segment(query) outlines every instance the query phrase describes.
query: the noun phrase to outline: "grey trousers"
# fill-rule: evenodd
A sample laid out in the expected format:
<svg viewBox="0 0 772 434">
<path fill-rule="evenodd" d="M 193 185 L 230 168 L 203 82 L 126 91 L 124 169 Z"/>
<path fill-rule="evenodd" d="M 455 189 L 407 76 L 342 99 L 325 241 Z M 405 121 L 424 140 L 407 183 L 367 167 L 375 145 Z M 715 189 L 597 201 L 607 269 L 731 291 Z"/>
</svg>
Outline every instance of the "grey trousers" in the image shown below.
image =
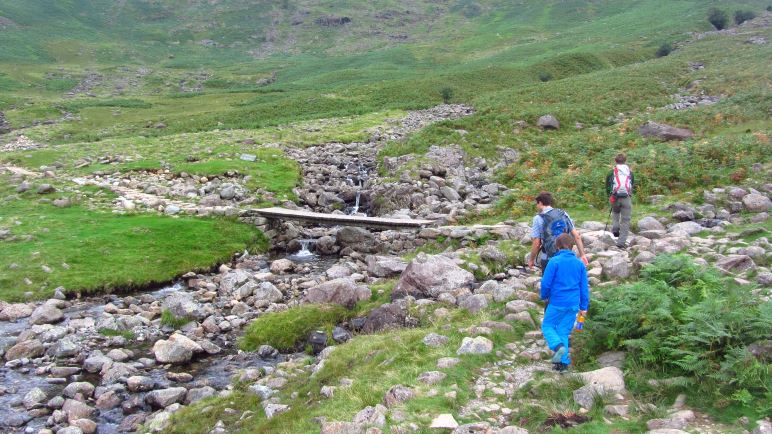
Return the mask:
<svg viewBox="0 0 772 434">
<path fill-rule="evenodd" d="M 631 220 L 632 208 L 631 197 L 622 198 L 616 198 L 615 202 L 612 206 L 612 232 L 619 232 L 619 236 L 617 240 L 617 245 L 624 245 L 629 234 Z"/>
</svg>

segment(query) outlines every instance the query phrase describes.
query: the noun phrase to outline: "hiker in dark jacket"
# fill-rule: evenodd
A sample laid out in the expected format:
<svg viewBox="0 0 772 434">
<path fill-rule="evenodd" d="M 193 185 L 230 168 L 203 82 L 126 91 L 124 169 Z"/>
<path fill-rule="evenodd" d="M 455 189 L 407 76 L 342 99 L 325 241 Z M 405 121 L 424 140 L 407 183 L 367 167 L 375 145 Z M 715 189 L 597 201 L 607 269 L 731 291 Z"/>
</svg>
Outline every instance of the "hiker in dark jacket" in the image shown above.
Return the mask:
<svg viewBox="0 0 772 434">
<path fill-rule="evenodd" d="M 568 234 L 562 234 L 556 239 L 556 244 L 559 251 L 549 262 L 542 277 L 540 298 L 548 303 L 542 325 L 542 332 L 550 350 L 555 351 L 552 360 L 555 369 L 562 372 L 567 369 L 571 362 L 569 351 L 569 339 L 578 313 L 586 314 L 589 307 L 589 292 L 587 271 L 584 263 L 578 259 L 572 250 L 574 239 Z"/>
<path fill-rule="evenodd" d="M 532 246 L 528 264 L 531 269 L 537 262 L 543 271 L 546 267 L 548 262 L 558 251 L 555 247 L 555 241 L 560 234 L 567 233 L 572 235 L 576 243 L 579 253 L 579 257 L 584 264 L 588 264 L 580 234 L 575 228 L 573 222 L 565 211 L 552 207 L 553 201 L 552 195 L 547 192 L 542 192 L 535 199 L 538 213 L 532 220 Z"/>
<path fill-rule="evenodd" d="M 626 241 L 629 234 L 632 211 L 632 196 L 634 189 L 634 177 L 630 168 L 626 163 L 626 156 L 623 154 L 618 154 L 615 158 L 615 166 L 606 178 L 606 189 L 612 209 L 612 232 L 617 239 L 616 243 L 617 247 L 622 248 L 627 247 Z"/>
</svg>

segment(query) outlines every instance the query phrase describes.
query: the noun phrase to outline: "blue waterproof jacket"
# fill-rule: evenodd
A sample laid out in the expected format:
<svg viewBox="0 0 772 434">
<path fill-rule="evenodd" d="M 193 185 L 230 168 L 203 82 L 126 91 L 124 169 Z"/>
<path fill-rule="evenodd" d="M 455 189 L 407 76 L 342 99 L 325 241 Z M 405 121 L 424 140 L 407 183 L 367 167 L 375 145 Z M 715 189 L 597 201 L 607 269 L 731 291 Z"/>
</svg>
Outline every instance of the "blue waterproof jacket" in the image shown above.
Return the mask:
<svg viewBox="0 0 772 434">
<path fill-rule="evenodd" d="M 585 266 L 571 250 L 561 250 L 550 259 L 544 272 L 541 282 L 541 300 L 549 300 L 549 304 L 556 307 L 575 308 L 586 311 L 589 307 L 589 293 L 587 271 Z"/>
</svg>

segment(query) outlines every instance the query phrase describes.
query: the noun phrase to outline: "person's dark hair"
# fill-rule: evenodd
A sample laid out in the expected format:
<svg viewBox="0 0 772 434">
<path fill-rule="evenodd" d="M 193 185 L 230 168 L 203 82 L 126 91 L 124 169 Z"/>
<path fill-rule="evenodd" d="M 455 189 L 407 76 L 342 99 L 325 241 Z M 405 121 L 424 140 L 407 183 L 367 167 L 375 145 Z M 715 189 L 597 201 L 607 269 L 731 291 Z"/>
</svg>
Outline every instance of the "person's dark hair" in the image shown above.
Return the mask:
<svg viewBox="0 0 772 434">
<path fill-rule="evenodd" d="M 551 206 L 553 202 L 553 199 L 551 193 L 547 192 L 541 192 L 537 197 L 536 195 L 535 202 L 540 203 L 545 206 Z"/>
<path fill-rule="evenodd" d="M 567 233 L 564 233 L 556 238 L 555 245 L 558 250 L 571 250 L 575 243 L 573 236 Z"/>
<path fill-rule="evenodd" d="M 626 158 L 625 154 L 619 153 L 621 154 L 617 154 L 615 158 L 615 162 L 618 164 L 625 164 L 626 162 Z"/>
</svg>

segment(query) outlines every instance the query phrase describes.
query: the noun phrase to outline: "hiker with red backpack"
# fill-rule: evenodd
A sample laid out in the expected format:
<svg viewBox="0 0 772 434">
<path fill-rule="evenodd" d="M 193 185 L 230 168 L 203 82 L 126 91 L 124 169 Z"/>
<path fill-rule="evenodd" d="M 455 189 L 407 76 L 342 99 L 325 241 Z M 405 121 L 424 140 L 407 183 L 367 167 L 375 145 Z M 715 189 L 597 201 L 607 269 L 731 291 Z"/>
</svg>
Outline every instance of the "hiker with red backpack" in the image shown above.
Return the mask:
<svg viewBox="0 0 772 434">
<path fill-rule="evenodd" d="M 586 266 L 588 263 L 581 237 L 575 228 L 573 222 L 564 210 L 552 207 L 553 201 L 552 195 L 548 192 L 541 192 L 535 199 L 538 213 L 532 220 L 532 246 L 528 264 L 531 269 L 537 262 L 543 272 L 548 262 L 558 251 L 555 244 L 557 237 L 565 233 L 569 234 L 573 237 L 579 252 L 579 258 Z"/>
<path fill-rule="evenodd" d="M 617 239 L 616 246 L 623 249 L 627 247 L 626 241 L 629 234 L 632 211 L 632 196 L 634 188 L 634 177 L 630 168 L 626 163 L 626 156 L 620 153 L 615 158 L 615 166 L 606 178 L 606 187 L 611 205 L 612 223 L 612 232 Z"/>
</svg>

